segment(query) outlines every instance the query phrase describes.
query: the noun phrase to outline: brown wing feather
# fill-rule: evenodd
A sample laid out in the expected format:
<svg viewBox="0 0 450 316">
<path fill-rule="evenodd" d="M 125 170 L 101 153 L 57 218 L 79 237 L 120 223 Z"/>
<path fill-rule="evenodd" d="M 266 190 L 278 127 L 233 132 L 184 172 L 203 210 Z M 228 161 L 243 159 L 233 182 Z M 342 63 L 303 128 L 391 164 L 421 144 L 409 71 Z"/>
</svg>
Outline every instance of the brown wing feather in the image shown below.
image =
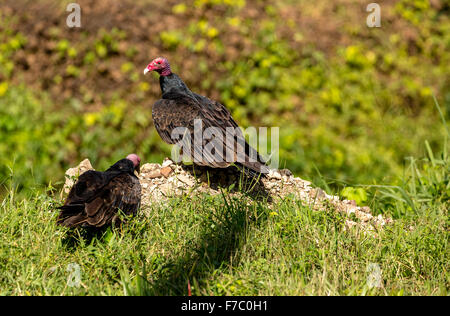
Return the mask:
<svg viewBox="0 0 450 316">
<path fill-rule="evenodd" d="M 194 102 L 188 98 L 186 100 L 182 99 L 177 100 L 165 99 L 158 100 L 154 105 L 152 111 L 152 116 L 155 127 L 158 133 L 165 142 L 171 144 L 175 144 L 178 140 L 171 137 L 173 130 L 178 127 L 193 127 L 193 120 L 200 117 L 199 112 L 194 106 Z"/>
<path fill-rule="evenodd" d="M 233 162 L 236 162 L 238 153 L 243 153 L 245 161 L 243 165 L 257 172 L 267 173 L 269 169 L 264 164 L 264 162 L 256 150 L 249 146 L 237 124 L 226 107 L 219 103 L 202 96 L 195 94 L 196 100 L 188 96 L 178 95 L 169 99 L 162 99 L 156 102 L 153 108 L 152 113 L 155 127 L 162 139 L 169 144 L 174 144 L 178 142 L 181 137 L 177 139 L 171 137 L 173 129 L 177 127 L 184 127 L 188 128 L 191 138 L 191 158 L 196 157 L 202 157 L 202 160 L 195 159 L 197 164 L 222 168 L 230 165 L 226 160 L 226 151 L 227 149 L 234 153 Z M 194 142 L 194 119 L 201 119 L 203 130 L 209 127 L 219 128 L 223 135 L 226 135 L 226 127 L 232 127 L 237 131 L 233 148 L 229 148 L 225 137 L 222 138 L 222 159 L 218 160 L 207 151 L 202 151 L 202 148 L 198 148 Z M 209 140 L 202 140 L 203 149 Z M 255 158 L 256 162 L 251 162 L 249 157 Z"/>
<path fill-rule="evenodd" d="M 70 192 L 65 204 L 61 208 L 61 212 L 58 221 L 62 225 L 70 227 L 82 226 L 93 227 L 100 227 L 117 222 L 119 211 L 120 210 L 127 215 L 135 215 L 140 205 L 141 195 L 141 188 L 138 179 L 125 172 L 113 178 L 104 185 L 92 184 L 92 187 L 87 187 L 90 193 L 89 198 L 83 200 L 78 196 L 74 200 L 75 192 L 70 199 Z M 75 186 L 72 190 L 76 190 Z"/>
</svg>

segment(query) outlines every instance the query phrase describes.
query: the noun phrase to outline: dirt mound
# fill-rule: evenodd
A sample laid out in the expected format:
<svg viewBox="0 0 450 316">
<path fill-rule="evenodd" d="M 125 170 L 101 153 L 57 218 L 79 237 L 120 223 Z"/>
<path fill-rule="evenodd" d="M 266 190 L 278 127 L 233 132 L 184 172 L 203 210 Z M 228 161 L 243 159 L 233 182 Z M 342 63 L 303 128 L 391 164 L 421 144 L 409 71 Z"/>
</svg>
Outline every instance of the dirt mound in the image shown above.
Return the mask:
<svg viewBox="0 0 450 316">
<path fill-rule="evenodd" d="M 374 231 L 393 221 L 389 218 L 385 218 L 381 215 L 373 216 L 369 207 L 363 207 L 357 206 L 354 200 L 342 200 L 337 196 L 329 195 L 319 188 L 313 188 L 310 182 L 294 177 L 289 170 L 272 170 L 268 176 L 257 181 L 245 179 L 240 172 L 234 168 L 218 169 L 188 165 L 175 164 L 172 160 L 167 158 L 161 163 L 149 163 L 142 165 L 139 177 L 142 188 L 142 205 L 144 209 L 148 206 L 164 202 L 173 197 L 185 195 L 195 195 L 206 194 L 215 195 L 220 194 L 224 191 L 233 196 L 244 196 L 249 199 L 249 204 L 252 200 L 268 202 L 270 206 L 283 199 L 288 198 L 301 201 L 318 211 L 335 211 L 346 215 L 345 224 L 347 228 L 358 227 L 368 231 Z M 64 188 L 66 194 L 73 183 L 73 177 L 86 171 L 90 166 L 90 162 L 86 159 L 77 167 L 69 169 L 66 173 L 66 184 Z"/>
</svg>

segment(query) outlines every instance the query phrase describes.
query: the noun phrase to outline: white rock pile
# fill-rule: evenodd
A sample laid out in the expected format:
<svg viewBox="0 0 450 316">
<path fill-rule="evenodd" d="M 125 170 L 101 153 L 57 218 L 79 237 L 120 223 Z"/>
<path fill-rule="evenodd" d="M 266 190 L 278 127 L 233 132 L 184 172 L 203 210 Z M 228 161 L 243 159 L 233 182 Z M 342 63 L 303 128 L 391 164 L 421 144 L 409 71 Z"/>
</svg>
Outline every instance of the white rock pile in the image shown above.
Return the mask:
<svg viewBox="0 0 450 316">
<path fill-rule="evenodd" d="M 304 203 L 309 205 L 316 211 L 327 211 L 331 210 L 340 212 L 346 215 L 345 225 L 348 230 L 355 227 L 373 232 L 392 222 L 391 218 L 386 218 L 381 215 L 373 216 L 369 207 L 365 206 L 357 206 L 355 201 L 349 200 L 342 200 L 337 196 L 329 195 L 319 188 L 313 188 L 309 182 L 293 176 L 289 170 L 273 170 L 258 182 L 244 181 L 241 173 L 237 172 L 235 168 L 220 169 L 176 164 L 171 160 L 167 158 L 161 164 L 155 163 L 147 163 L 141 166 L 141 171 L 139 177 L 142 188 L 142 204 L 143 208 L 154 204 L 161 203 L 172 197 L 186 194 L 193 195 L 205 193 L 213 195 L 221 193 L 221 189 L 226 189 L 231 195 L 241 195 L 244 190 L 252 199 L 264 199 L 271 205 L 282 199 L 287 197 L 300 200 Z M 64 193 L 68 192 L 73 184 L 73 177 L 93 168 L 88 160 L 84 159 L 78 167 L 69 169 L 66 173 L 66 183 L 64 187 Z"/>
</svg>

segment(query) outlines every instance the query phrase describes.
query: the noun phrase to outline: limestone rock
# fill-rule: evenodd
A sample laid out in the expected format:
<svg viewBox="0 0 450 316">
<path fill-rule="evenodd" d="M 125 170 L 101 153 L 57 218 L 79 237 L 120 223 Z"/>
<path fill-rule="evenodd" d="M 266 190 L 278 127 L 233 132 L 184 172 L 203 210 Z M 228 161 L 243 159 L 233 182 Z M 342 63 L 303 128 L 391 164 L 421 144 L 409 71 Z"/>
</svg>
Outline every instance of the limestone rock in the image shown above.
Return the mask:
<svg viewBox="0 0 450 316">
<path fill-rule="evenodd" d="M 174 162 L 168 158 L 165 158 L 161 167 L 163 168 L 166 167 L 170 166 L 174 164 Z"/>
<path fill-rule="evenodd" d="M 164 164 L 162 165 L 165 167 L 161 168 L 160 173 L 166 178 L 170 177 L 169 176 L 173 171 L 173 169 L 168 165 L 169 166 L 164 166 Z"/>
<path fill-rule="evenodd" d="M 161 164 L 155 163 L 147 163 L 142 166 L 139 176 L 142 188 L 142 199 L 141 204 L 143 209 L 151 205 L 165 202 L 169 198 L 186 194 L 192 195 L 205 193 L 212 195 L 221 194 L 221 188 L 227 190 L 229 194 L 242 196 L 242 190 L 246 191 L 245 198 L 259 199 L 264 200 L 270 208 L 277 201 L 287 198 L 299 200 L 311 206 L 314 211 L 328 211 L 332 210 L 344 214 L 346 219 L 344 224 L 347 230 L 358 228 L 372 234 L 379 229 L 393 221 L 381 215 L 373 216 L 368 206 L 359 207 L 354 200 L 342 200 L 337 196 L 330 195 L 320 188 L 314 188 L 310 182 L 294 176 L 288 169 L 278 170 L 273 170 L 265 177 L 261 178 L 259 182 L 247 184 L 241 182 L 241 174 L 233 168 L 215 169 L 190 165 L 190 166 L 175 163 L 167 157 Z M 92 169 L 90 162 L 86 158 L 78 167 L 69 169 L 66 173 L 67 179 L 63 191 L 68 192 L 73 184 L 73 177 Z"/>
</svg>

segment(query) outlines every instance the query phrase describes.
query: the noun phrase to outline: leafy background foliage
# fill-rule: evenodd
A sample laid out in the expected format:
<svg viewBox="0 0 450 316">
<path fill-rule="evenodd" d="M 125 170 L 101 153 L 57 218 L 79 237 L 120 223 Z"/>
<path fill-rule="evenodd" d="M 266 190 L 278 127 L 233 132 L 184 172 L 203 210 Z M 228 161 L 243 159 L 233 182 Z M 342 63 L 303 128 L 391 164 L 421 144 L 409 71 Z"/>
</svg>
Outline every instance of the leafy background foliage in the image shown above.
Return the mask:
<svg viewBox="0 0 450 316">
<path fill-rule="evenodd" d="M 170 148 L 161 141 L 151 123 L 151 106 L 161 96 L 156 76 L 143 77 L 142 71 L 150 60 L 161 54 L 169 59 L 173 68 L 193 90 L 221 101 L 229 108 L 241 126 L 280 126 L 280 166 L 290 168 L 295 174 L 324 186 L 339 184 L 396 184 L 405 170 L 406 157 L 425 154 L 424 140 L 435 150 L 442 141 L 446 127 L 441 124 L 433 99 L 435 95 L 447 120 L 450 109 L 449 75 L 450 37 L 449 6 L 443 1 L 381 1 L 382 28 L 367 28 L 365 9 L 368 3 L 349 1 L 239 1 L 218 0 L 168 1 L 79 1 L 82 11 L 82 27 L 71 29 L 66 26 L 66 6 L 70 1 L 46 1 L 6 0 L 1 3 L 0 50 L 0 179 L 7 179 L 14 175 L 13 180 L 20 190 L 61 180 L 63 171 L 87 156 L 99 170 L 130 152 L 137 152 L 147 161 L 157 161 L 170 154 Z M 347 188 L 343 195 L 364 199 L 364 192 Z"/>
<path fill-rule="evenodd" d="M 187 295 L 190 283 L 193 295 L 447 295 L 449 287 L 448 264 L 450 169 L 448 150 L 450 101 L 449 82 L 450 28 L 448 3 L 438 0 L 381 0 L 382 28 L 366 27 L 366 1 L 222 0 L 157 1 L 153 0 L 81 0 L 82 29 L 70 29 L 65 25 L 67 1 L 4 0 L 0 1 L 0 213 L 0 295 Z M 145 77 L 141 73 L 149 61 L 159 55 L 167 56 L 173 68 L 193 90 L 224 102 L 241 126 L 280 126 L 280 163 L 296 174 L 361 205 L 369 205 L 373 214 L 395 218 L 393 223 L 370 234 L 358 229 L 346 229 L 345 220 L 353 217 L 337 212 L 318 212 L 290 198 L 273 205 L 230 196 L 183 196 L 143 210 L 120 229 L 109 228 L 93 236 L 85 231 L 69 231 L 57 225 L 55 207 L 62 202 L 54 187 L 63 179 L 63 171 L 87 156 L 99 170 L 131 152 L 137 152 L 146 161 L 160 161 L 171 149 L 162 142 L 151 123 L 151 106 L 160 96 L 157 75 Z M 382 287 L 369 287 L 367 267 L 376 262 L 382 273 Z M 82 274 L 80 287 L 68 287 L 68 264 L 78 263 Z"/>
</svg>

